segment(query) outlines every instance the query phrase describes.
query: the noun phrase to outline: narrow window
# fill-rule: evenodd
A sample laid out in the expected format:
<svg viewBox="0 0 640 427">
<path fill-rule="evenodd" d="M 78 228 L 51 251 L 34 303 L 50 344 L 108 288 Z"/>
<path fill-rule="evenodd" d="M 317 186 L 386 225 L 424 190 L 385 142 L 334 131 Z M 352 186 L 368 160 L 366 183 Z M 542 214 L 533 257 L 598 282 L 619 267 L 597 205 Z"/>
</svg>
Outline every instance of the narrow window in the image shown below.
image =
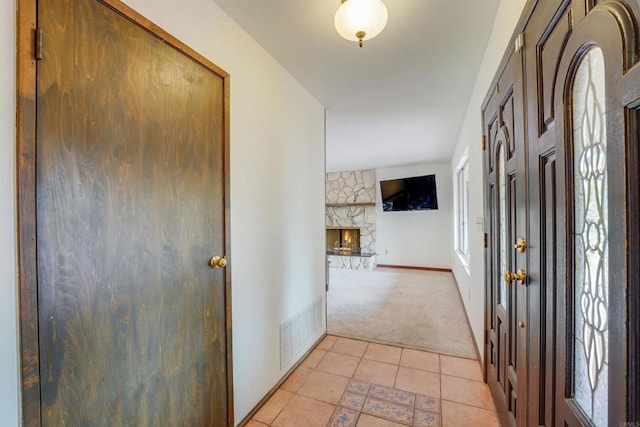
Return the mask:
<svg viewBox="0 0 640 427">
<path fill-rule="evenodd" d="M 593 47 L 582 57 L 576 72 L 572 92 L 573 154 L 573 225 L 574 229 L 573 246 L 574 251 L 573 262 L 574 291 L 573 308 L 575 321 L 574 338 L 574 398 L 584 413 L 596 425 L 606 425 L 608 417 L 608 354 L 608 290 L 609 286 L 608 261 L 608 227 L 607 154 L 604 59 L 601 49 Z"/>
<path fill-rule="evenodd" d="M 507 306 L 507 290 L 506 283 L 502 275 L 508 268 L 508 262 L 507 231 L 506 227 L 507 221 L 507 196 L 506 191 L 507 187 L 506 182 L 506 159 L 504 143 L 501 143 L 498 148 L 496 162 L 496 173 L 498 177 L 498 185 L 499 221 L 497 227 L 499 231 L 499 268 L 496 279 L 500 284 L 499 304 L 506 308 Z"/>
<path fill-rule="evenodd" d="M 455 245 L 458 256 L 468 272 L 470 259 L 469 246 L 469 172 L 468 161 L 465 155 L 461 161 L 455 173 L 455 186 L 456 190 L 455 199 L 456 224 L 455 229 Z"/>
</svg>

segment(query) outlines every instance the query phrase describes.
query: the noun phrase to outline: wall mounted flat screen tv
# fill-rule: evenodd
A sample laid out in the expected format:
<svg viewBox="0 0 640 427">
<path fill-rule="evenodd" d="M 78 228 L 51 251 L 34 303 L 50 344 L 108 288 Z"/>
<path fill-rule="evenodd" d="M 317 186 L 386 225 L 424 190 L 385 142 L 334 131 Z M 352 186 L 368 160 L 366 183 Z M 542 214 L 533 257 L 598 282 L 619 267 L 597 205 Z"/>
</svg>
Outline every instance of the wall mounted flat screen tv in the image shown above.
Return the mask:
<svg viewBox="0 0 640 427">
<path fill-rule="evenodd" d="M 426 175 L 424 176 L 414 177 L 384 181 L 380 181 L 382 199 L 383 211 L 405 211 L 438 209 L 435 175 Z"/>
</svg>

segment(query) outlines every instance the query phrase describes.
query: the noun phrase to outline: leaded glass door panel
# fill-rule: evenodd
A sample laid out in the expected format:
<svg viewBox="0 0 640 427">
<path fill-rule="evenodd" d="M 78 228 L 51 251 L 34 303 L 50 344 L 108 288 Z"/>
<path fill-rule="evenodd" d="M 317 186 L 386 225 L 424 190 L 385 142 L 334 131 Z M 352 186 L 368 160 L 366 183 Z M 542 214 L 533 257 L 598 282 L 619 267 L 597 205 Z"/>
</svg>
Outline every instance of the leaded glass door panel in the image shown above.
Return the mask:
<svg viewBox="0 0 640 427">
<path fill-rule="evenodd" d="M 554 82 L 552 112 L 539 140 L 531 143 L 548 142 L 547 152 L 533 154 L 534 159 L 552 158 L 553 175 L 540 174 L 541 217 L 553 224 L 553 229 L 541 226 L 542 246 L 554 255 L 552 279 L 545 284 L 546 300 L 541 307 L 543 359 L 542 368 L 537 377 L 543 385 L 538 424 L 570 426 L 617 426 L 632 421 L 627 367 L 632 353 L 628 339 L 628 267 L 627 236 L 630 217 L 627 210 L 628 182 L 626 171 L 628 143 L 638 138 L 628 133 L 636 126 L 636 119 L 629 113 L 623 88 L 635 86 L 623 78 L 634 57 L 627 52 L 634 42 L 637 20 L 622 1 L 607 1 L 587 5 L 586 13 L 567 34 L 555 74 L 548 77 Z M 548 267 L 541 276 L 550 277 Z M 571 17 L 572 8 L 567 8 L 567 16 Z M 554 208 L 548 210 L 547 199 Z"/>
</svg>

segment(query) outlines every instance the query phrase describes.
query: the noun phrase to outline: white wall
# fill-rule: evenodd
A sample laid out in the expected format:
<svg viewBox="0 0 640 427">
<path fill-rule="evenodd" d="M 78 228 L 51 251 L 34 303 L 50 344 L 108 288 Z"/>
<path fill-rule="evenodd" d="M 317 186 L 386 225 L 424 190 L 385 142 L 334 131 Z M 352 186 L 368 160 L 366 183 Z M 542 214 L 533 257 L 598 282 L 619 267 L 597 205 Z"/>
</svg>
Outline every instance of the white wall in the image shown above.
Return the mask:
<svg viewBox="0 0 640 427">
<path fill-rule="evenodd" d="M 376 169 L 376 250 L 378 254 L 378 264 L 440 268 L 451 268 L 451 258 L 453 235 L 452 221 L 453 215 L 453 185 L 450 177 L 451 169 L 449 164 L 424 164 L 411 166 Z M 438 200 L 438 210 L 396 212 L 383 212 L 382 206 L 379 181 L 424 175 L 435 174 Z"/>
<path fill-rule="evenodd" d="M 501 0 L 492 31 L 465 116 L 449 170 L 449 180 L 453 183 L 453 174 L 467 148 L 469 159 L 470 224 L 469 234 L 470 256 L 469 272 L 468 273 L 452 247 L 453 259 L 453 271 L 457 281 L 481 356 L 483 356 L 484 316 L 484 263 L 483 230 L 482 225 L 476 225 L 477 220 L 483 221 L 483 184 L 481 138 L 482 133 L 481 106 L 519 18 L 523 10 L 526 0 Z"/>
<path fill-rule="evenodd" d="M 235 415 L 237 424 L 284 374 L 279 364 L 279 324 L 324 294 L 324 167 L 323 108 L 309 93 L 211 0 L 128 0 L 128 4 L 231 74 L 231 253 L 229 257 L 232 275 Z M 0 228 L 2 243 L 0 250 L 0 333 L 0 425 L 18 425 L 18 403 L 15 256 L 14 108 L 15 89 L 14 76 L 15 16 L 13 0 L 0 0 L 0 62 L 4 64 L 0 81 L 0 144 L 2 148 L 0 159 Z"/>
<path fill-rule="evenodd" d="M 4 65 L 0 69 L 0 277 L 0 424 L 9 426 L 18 425 L 19 417 L 19 381 L 17 317 L 15 206 L 15 113 L 15 9 L 14 0 L 0 0 L 0 63 Z"/>
</svg>

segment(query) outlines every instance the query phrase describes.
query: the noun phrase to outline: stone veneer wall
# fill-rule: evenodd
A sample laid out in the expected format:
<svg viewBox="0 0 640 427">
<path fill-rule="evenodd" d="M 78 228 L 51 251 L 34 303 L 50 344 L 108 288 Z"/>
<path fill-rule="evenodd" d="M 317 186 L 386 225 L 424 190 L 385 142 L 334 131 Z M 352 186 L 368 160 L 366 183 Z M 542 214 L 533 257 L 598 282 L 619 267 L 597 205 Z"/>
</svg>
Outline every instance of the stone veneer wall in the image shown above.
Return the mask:
<svg viewBox="0 0 640 427">
<path fill-rule="evenodd" d="M 342 204 L 354 206 L 326 206 L 326 227 L 360 227 L 360 238 L 361 252 L 375 254 L 376 250 L 375 241 L 376 214 L 374 206 L 363 206 L 362 203 L 375 203 L 376 197 L 375 180 L 375 169 L 326 173 L 326 204 Z M 368 257 L 330 255 L 331 267 L 358 269 L 373 269 L 376 265 L 375 255 Z"/>
</svg>

